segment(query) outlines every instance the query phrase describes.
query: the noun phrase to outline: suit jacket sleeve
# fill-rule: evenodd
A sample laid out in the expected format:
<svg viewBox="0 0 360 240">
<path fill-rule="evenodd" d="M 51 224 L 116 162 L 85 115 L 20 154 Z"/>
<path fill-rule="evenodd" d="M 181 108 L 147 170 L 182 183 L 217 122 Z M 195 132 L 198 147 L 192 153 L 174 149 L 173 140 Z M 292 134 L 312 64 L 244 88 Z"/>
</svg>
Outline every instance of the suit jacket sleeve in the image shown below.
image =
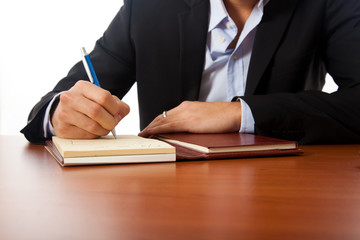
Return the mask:
<svg viewBox="0 0 360 240">
<path fill-rule="evenodd" d="M 243 97 L 252 110 L 255 120 L 255 132 L 260 135 L 296 140 L 303 144 L 316 143 L 349 143 L 360 142 L 360 34 L 360 2 L 356 0 L 329 0 L 325 1 L 299 1 L 295 12 L 284 35 L 281 43 L 273 57 L 263 77 L 258 84 L 254 94 Z M 320 91 L 322 84 L 322 80 L 327 70 L 339 86 L 338 92 L 328 94 Z M 307 36 L 311 35 L 312 30 L 318 37 L 310 38 L 307 50 L 301 52 L 301 58 L 280 62 L 282 50 L 287 58 L 294 49 L 306 48 Z M 293 31 L 298 41 L 294 40 L 286 47 L 289 36 Z M 307 8 L 307 15 L 300 20 L 299 15 L 303 8 Z M 308 66 L 295 71 L 291 65 Z M 301 25 L 306 26 L 303 32 Z M 316 78 L 320 80 L 314 85 Z M 286 87 L 290 82 L 292 87 Z M 300 23 L 298 28 L 296 22 Z M 282 88 L 287 88 L 283 92 Z"/>
</svg>

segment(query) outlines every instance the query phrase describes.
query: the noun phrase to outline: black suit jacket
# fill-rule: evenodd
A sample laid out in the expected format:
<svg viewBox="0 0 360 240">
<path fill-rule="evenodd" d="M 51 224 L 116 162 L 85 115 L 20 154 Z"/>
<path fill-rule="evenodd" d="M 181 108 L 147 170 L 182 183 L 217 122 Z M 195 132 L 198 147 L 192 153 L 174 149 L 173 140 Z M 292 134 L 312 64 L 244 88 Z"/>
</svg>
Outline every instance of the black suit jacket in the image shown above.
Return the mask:
<svg viewBox="0 0 360 240">
<path fill-rule="evenodd" d="M 360 2 L 356 0 L 272 0 L 265 6 L 263 18 L 257 30 L 249 69 L 245 96 L 241 96 L 249 105 L 254 115 L 256 134 L 295 140 L 301 143 L 330 143 L 360 142 Z M 124 4 L 90 55 L 103 87 L 121 98 L 126 94 L 133 84 L 137 81 L 141 129 L 145 127 L 150 121 L 164 110 L 171 109 L 185 100 L 197 100 L 203 71 L 208 22 L 209 0 L 125 0 Z M 22 131 L 30 142 L 40 143 L 44 142 L 42 121 L 47 104 L 56 93 L 71 88 L 78 79 L 88 79 L 80 61 L 70 71 L 67 77 L 61 80 L 31 111 L 28 124 Z M 340 87 L 336 93 L 330 94 L 321 92 L 326 72 L 330 73 Z"/>
</svg>

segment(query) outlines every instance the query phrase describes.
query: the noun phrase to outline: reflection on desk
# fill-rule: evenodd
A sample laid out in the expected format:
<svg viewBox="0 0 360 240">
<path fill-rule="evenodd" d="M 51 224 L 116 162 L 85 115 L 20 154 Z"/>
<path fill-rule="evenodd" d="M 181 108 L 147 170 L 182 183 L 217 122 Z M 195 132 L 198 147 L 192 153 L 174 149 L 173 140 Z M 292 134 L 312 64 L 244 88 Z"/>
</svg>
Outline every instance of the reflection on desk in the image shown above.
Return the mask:
<svg viewBox="0 0 360 240">
<path fill-rule="evenodd" d="M 40 145 L 32 145 L 20 136 L 0 136 L 0 239 L 360 239 L 360 145 L 302 146 L 305 152 L 304 156 L 274 157 L 203 161 L 190 161 L 171 163 L 136 164 L 61 168 L 48 152 Z"/>
</svg>

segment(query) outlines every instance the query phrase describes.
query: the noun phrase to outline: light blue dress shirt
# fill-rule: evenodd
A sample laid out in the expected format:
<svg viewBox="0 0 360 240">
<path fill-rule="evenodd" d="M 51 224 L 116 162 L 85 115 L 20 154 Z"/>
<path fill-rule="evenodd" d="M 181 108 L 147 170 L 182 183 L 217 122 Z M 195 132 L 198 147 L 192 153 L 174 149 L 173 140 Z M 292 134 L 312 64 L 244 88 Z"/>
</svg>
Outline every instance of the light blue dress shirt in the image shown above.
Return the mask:
<svg viewBox="0 0 360 240">
<path fill-rule="evenodd" d="M 222 0 L 210 0 L 210 15 L 206 50 L 205 63 L 200 90 L 199 101 L 214 102 L 230 102 L 234 96 L 243 96 L 245 92 L 246 82 L 253 45 L 257 27 L 261 20 L 263 15 L 263 11 L 264 7 L 269 0 L 260 0 L 254 7 L 241 32 L 237 43 L 235 49 L 227 49 L 237 34 L 238 30 L 235 24 L 227 12 Z M 240 132 L 254 133 L 254 120 L 250 108 L 246 102 L 241 99 L 242 109 L 242 118 Z"/>
</svg>

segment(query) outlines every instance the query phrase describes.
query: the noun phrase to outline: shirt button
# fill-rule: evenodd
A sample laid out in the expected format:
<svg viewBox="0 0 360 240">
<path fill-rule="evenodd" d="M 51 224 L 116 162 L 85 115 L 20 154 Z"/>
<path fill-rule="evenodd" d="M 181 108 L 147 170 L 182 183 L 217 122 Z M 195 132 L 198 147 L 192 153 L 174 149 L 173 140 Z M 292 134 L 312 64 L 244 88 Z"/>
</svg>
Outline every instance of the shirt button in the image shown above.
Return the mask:
<svg viewBox="0 0 360 240">
<path fill-rule="evenodd" d="M 227 22 L 226 25 L 227 28 L 232 28 L 232 24 L 229 22 Z"/>
<path fill-rule="evenodd" d="M 225 41 L 225 39 L 226 38 L 223 37 L 219 38 L 219 42 L 222 43 L 226 42 Z"/>
</svg>

